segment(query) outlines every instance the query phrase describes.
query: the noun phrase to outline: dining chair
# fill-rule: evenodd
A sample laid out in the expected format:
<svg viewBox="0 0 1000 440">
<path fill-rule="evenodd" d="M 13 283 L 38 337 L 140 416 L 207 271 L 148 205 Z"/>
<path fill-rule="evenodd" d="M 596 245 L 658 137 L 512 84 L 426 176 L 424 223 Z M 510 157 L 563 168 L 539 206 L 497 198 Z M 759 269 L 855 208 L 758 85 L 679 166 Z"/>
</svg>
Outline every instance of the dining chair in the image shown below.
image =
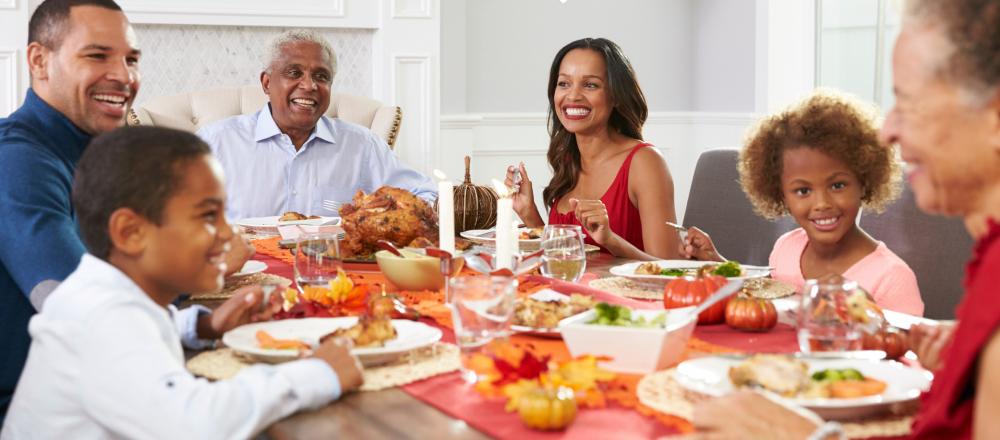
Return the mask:
<svg viewBox="0 0 1000 440">
<path fill-rule="evenodd" d="M 130 110 L 127 119 L 128 125 L 145 125 L 162 126 L 194 132 L 205 125 L 227 117 L 253 113 L 261 109 L 268 100 L 259 84 L 239 87 L 230 87 L 196 91 L 177 95 L 152 97 Z M 388 106 L 374 99 L 353 95 L 335 93 L 331 95 L 330 105 L 325 114 L 332 118 L 337 118 L 369 128 L 392 148 L 394 148 L 401 124 L 402 112 L 399 106 Z"/>
<path fill-rule="evenodd" d="M 860 222 L 861 227 L 877 240 L 881 241 L 908 264 L 916 275 L 921 295 L 925 305 L 924 316 L 935 319 L 954 319 L 954 311 L 963 294 L 964 265 L 971 257 L 973 242 L 960 219 L 926 214 L 919 210 L 915 202 L 914 196 L 908 185 L 904 185 L 902 195 L 881 214 L 863 213 Z"/>
<path fill-rule="evenodd" d="M 782 234 L 798 226 L 787 216 L 775 221 L 771 221 L 758 216 L 740 186 L 737 167 L 738 159 L 738 149 L 716 149 L 703 152 L 697 162 L 682 224 L 687 227 L 696 226 L 710 235 L 720 254 L 741 263 L 756 265 L 767 265 L 769 256 L 774 243 Z"/>
</svg>

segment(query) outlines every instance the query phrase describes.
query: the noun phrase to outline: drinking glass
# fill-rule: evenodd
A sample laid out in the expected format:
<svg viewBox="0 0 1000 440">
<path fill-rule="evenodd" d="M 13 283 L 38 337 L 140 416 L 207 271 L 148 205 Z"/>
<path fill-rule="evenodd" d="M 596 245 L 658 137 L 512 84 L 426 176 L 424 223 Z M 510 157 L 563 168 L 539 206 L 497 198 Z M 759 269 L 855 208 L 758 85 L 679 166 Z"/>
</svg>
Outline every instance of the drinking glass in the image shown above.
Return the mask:
<svg viewBox="0 0 1000 440">
<path fill-rule="evenodd" d="M 470 384 L 482 379 L 472 367 L 477 356 L 490 356 L 492 347 L 504 343 L 509 332 L 515 302 L 517 282 L 514 277 L 488 276 L 466 276 L 454 278 L 450 281 L 452 302 L 448 303 L 452 313 L 455 338 L 461 352 L 461 373 L 464 380 Z"/>
<path fill-rule="evenodd" d="M 580 225 L 563 225 L 557 224 L 545 226 L 541 239 L 540 247 L 543 251 L 541 271 L 544 276 L 571 282 L 576 282 L 583 275 L 586 265 L 586 258 L 583 232 Z"/>
<path fill-rule="evenodd" d="M 848 298 L 860 290 L 857 283 L 837 275 L 818 279 L 807 280 L 804 287 L 800 312 L 798 318 L 798 339 L 800 350 L 804 352 L 860 350 L 862 333 L 858 322 L 852 315 L 848 307 Z"/>
<path fill-rule="evenodd" d="M 329 281 L 335 279 L 342 264 L 337 234 L 314 233 L 300 235 L 296 240 L 296 249 L 294 263 L 294 271 L 298 291 L 303 292 L 305 286 L 329 287 Z"/>
</svg>

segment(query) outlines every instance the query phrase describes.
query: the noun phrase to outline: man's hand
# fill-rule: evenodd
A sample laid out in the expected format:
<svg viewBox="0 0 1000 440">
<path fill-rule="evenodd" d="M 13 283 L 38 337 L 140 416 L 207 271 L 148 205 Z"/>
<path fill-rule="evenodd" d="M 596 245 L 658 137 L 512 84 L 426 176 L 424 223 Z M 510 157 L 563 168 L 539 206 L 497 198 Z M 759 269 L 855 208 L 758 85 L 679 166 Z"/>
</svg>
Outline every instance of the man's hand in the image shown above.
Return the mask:
<svg viewBox="0 0 1000 440">
<path fill-rule="evenodd" d="M 363 382 L 362 367 L 359 361 L 350 351 L 353 345 L 349 339 L 340 337 L 330 338 L 322 342 L 318 348 L 314 351 L 313 356 L 326 362 L 337 375 L 339 379 L 342 393 L 357 389 Z"/>
<path fill-rule="evenodd" d="M 260 286 L 247 286 L 234 292 L 233 296 L 227 300 L 209 315 L 203 315 L 199 317 L 197 330 L 199 339 L 218 339 L 226 332 L 241 325 L 248 323 L 269 320 L 273 314 L 281 308 L 280 295 L 272 295 L 270 304 L 262 307 L 261 302 L 264 295 Z"/>
<path fill-rule="evenodd" d="M 233 237 L 229 240 L 230 249 L 225 256 L 225 262 L 227 265 L 225 276 L 229 276 L 239 271 L 242 267 L 255 253 L 255 249 L 248 236 L 243 234 L 241 228 L 234 226 Z"/>
</svg>

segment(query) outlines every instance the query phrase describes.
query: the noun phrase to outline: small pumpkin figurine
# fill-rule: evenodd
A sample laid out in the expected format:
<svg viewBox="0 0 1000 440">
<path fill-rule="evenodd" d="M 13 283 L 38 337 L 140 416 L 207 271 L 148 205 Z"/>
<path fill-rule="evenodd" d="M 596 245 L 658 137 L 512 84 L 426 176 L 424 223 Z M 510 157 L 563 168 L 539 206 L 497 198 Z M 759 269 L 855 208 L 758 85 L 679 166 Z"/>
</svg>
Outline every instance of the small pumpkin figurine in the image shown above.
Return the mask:
<svg viewBox="0 0 1000 440">
<path fill-rule="evenodd" d="M 766 331 L 771 329 L 776 326 L 778 317 L 776 308 L 770 300 L 761 298 L 757 298 L 742 292 L 730 300 L 726 306 L 725 315 L 725 321 L 727 325 L 737 330 L 750 331 Z"/>
<path fill-rule="evenodd" d="M 480 186 L 472 184 L 470 172 L 471 160 L 469 156 L 465 156 L 465 177 L 463 183 L 454 188 L 455 232 L 458 233 L 475 229 L 488 229 L 496 225 L 497 218 L 497 205 L 498 195 L 495 190 L 487 186 Z"/>
<path fill-rule="evenodd" d="M 669 309 L 698 305 L 721 287 L 727 284 L 728 280 L 724 277 L 710 274 L 710 266 L 707 265 L 700 269 L 695 277 L 681 277 L 673 279 L 664 287 L 664 308 Z M 726 307 L 728 300 L 723 300 L 699 314 L 698 324 L 718 324 L 724 322 Z"/>
<path fill-rule="evenodd" d="M 563 430 L 574 420 L 577 413 L 577 405 L 572 389 L 561 387 L 555 390 L 538 387 L 528 391 L 519 398 L 518 412 L 523 423 L 530 428 L 541 430 Z"/>
</svg>

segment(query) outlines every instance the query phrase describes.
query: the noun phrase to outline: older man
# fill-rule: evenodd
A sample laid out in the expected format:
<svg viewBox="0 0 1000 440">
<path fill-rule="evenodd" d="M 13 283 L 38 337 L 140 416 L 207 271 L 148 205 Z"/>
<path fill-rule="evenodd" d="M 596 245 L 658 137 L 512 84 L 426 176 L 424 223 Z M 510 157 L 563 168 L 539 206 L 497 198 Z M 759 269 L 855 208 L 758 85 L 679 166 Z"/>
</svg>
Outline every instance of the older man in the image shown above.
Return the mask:
<svg viewBox="0 0 1000 440">
<path fill-rule="evenodd" d="M 226 172 L 226 188 L 228 195 L 227 216 L 235 219 L 280 214 L 288 210 L 313 215 L 323 214 L 322 201 L 349 202 L 356 190 L 373 191 L 384 184 L 403 188 L 426 200 L 433 200 L 436 196 L 434 185 L 427 177 L 402 164 L 386 144 L 365 127 L 323 116 L 330 104 L 330 89 L 336 70 L 336 60 L 332 48 L 322 36 L 307 30 L 291 30 L 280 35 L 270 44 L 266 67 L 259 77 L 270 102 L 255 114 L 232 117 L 203 127 L 198 133 L 210 146 Z"/>
<path fill-rule="evenodd" d="M 1000 0 L 910 0 L 894 52 L 893 69 L 896 102 L 885 122 L 882 134 L 885 141 L 898 144 L 908 167 L 907 176 L 919 207 L 926 212 L 962 216 L 971 235 L 978 241 L 974 257 L 968 265 L 965 295 L 957 311 L 958 325 L 953 329 L 915 327 L 911 332 L 911 347 L 925 364 L 937 365 L 940 360 L 931 389 L 922 397 L 920 411 L 915 418 L 912 439 L 1000 439 L 1000 373 L 1000 272 L 1000 81 Z M 694 421 L 700 438 L 843 439 L 837 425 L 793 413 L 755 393 L 746 392 L 710 402 L 696 409 Z"/>
</svg>

